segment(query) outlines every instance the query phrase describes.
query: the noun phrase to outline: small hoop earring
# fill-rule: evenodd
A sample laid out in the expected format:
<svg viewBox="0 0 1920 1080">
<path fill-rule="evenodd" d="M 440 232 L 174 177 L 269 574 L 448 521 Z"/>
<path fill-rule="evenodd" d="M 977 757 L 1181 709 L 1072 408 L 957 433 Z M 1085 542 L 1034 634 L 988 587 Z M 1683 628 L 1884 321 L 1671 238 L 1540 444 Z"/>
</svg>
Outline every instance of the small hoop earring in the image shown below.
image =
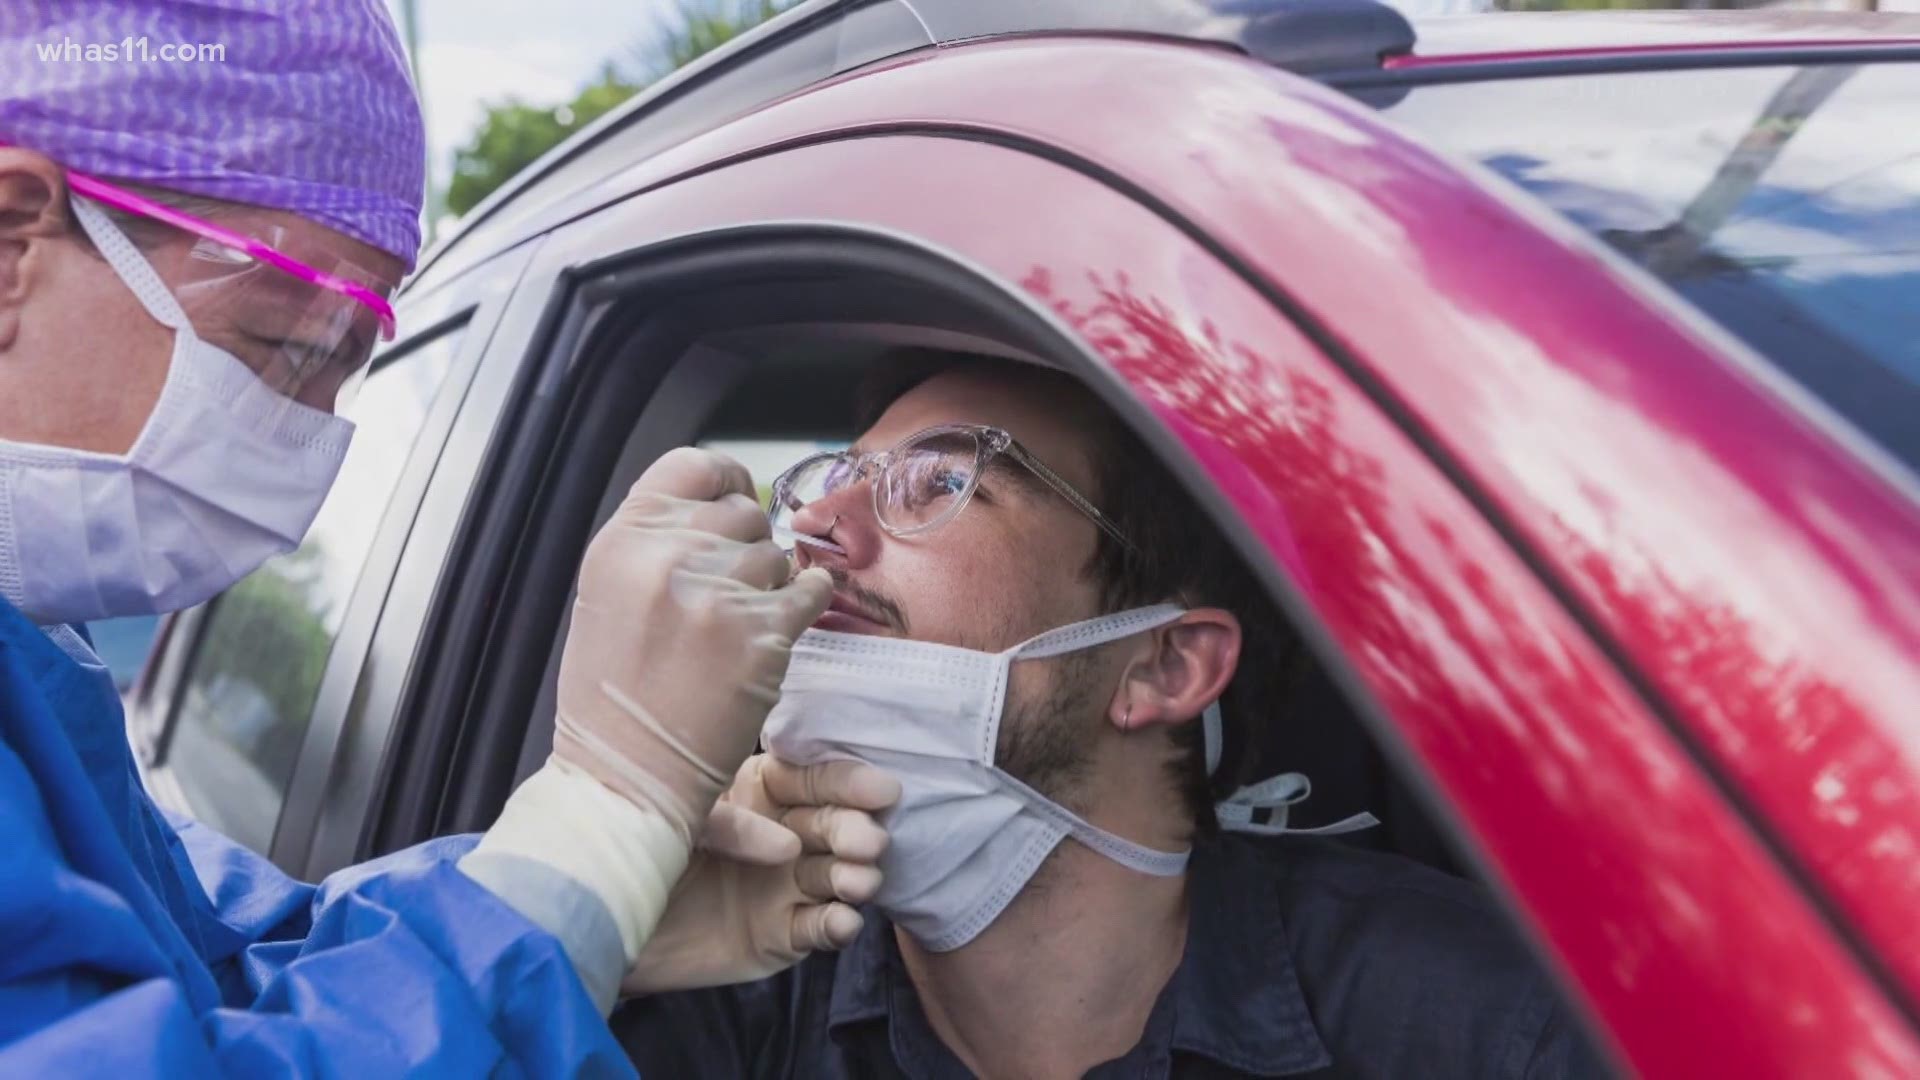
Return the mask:
<svg viewBox="0 0 1920 1080">
<path fill-rule="evenodd" d="M 1124 713 L 1121 727 L 1123 731 L 1131 730 L 1130 722 L 1131 714 L 1131 703 L 1129 702 Z"/>
</svg>

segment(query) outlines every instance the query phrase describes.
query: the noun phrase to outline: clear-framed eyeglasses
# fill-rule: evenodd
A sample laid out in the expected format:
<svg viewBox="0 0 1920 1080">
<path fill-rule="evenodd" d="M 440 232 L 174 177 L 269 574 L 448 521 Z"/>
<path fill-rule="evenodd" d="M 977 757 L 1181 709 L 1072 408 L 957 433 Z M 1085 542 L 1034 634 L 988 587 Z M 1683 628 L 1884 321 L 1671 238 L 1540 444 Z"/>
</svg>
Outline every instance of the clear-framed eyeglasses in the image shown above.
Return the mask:
<svg viewBox="0 0 1920 1080">
<path fill-rule="evenodd" d="M 925 428 L 887 450 L 861 454 L 837 450 L 810 455 L 783 472 L 772 484 L 769 511 L 772 526 L 779 536 L 810 542 L 793 524 L 795 515 L 808 504 L 870 480 L 875 519 L 891 536 L 904 537 L 928 533 L 954 520 L 971 501 L 991 463 L 1002 455 L 1026 469 L 1122 546 L 1130 551 L 1134 547 L 1106 516 L 1004 430 L 986 425 L 954 424 Z"/>
</svg>

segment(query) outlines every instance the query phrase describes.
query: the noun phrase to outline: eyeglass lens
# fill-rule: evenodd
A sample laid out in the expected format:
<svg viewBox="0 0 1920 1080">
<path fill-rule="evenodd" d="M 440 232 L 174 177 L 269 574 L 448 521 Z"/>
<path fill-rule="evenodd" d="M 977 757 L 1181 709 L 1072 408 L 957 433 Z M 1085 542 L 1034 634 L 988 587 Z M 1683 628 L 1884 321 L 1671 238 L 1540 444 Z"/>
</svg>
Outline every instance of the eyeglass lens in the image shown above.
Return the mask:
<svg viewBox="0 0 1920 1080">
<path fill-rule="evenodd" d="M 790 477 L 785 500 L 774 508 L 774 525 L 791 529 L 791 518 L 800 508 L 870 478 L 875 484 L 875 505 L 881 524 L 893 532 L 908 533 L 944 524 L 971 496 L 980 472 L 981 443 L 975 434 L 965 431 L 933 431 L 921 434 L 882 456 L 885 461 L 877 476 L 869 476 L 872 458 L 856 459 L 842 455 L 818 459 L 796 470 Z"/>
</svg>

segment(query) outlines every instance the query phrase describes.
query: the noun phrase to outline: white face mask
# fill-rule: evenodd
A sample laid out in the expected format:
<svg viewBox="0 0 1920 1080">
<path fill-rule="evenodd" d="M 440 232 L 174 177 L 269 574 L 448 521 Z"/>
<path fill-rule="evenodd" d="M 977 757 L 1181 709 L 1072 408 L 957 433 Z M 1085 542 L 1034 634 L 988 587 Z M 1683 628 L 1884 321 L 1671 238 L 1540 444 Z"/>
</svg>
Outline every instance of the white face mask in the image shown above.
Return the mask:
<svg viewBox="0 0 1920 1080">
<path fill-rule="evenodd" d="M 1101 830 L 994 765 L 1012 663 L 1083 650 L 1157 628 L 1182 616 L 1181 607 L 1161 605 L 1103 616 L 1044 633 L 1003 652 L 990 653 L 931 643 L 812 630 L 797 639 L 780 697 L 765 726 L 765 744 L 776 757 L 801 766 L 838 758 L 863 761 L 893 774 L 903 785 L 902 799 L 886 816 L 892 840 L 880 864 L 885 878 L 876 902 L 883 912 L 931 951 L 948 951 L 967 944 L 999 916 L 1063 839 L 1070 837 L 1126 867 L 1158 877 L 1182 874 L 1190 853 L 1155 851 Z M 1285 807 L 1306 797 L 1305 777 L 1290 773 L 1244 790 L 1220 808 L 1223 827 L 1271 833 L 1286 830 Z M 1218 713 L 1208 710 L 1209 762 L 1217 760 Z M 1255 809 L 1275 809 L 1275 820 L 1255 823 Z M 1329 830 L 1365 827 L 1368 820 L 1351 819 Z"/>
<path fill-rule="evenodd" d="M 203 602 L 234 584 L 268 558 L 295 549 L 324 501 L 352 438 L 352 423 L 291 401 L 268 387 L 241 360 L 199 339 L 173 295 L 127 237 L 89 200 L 74 199 L 75 214 L 102 255 L 155 319 L 176 332 L 169 374 L 152 413 L 132 448 L 124 456 L 0 440 L 0 595 L 41 625 L 179 610 Z"/>
</svg>

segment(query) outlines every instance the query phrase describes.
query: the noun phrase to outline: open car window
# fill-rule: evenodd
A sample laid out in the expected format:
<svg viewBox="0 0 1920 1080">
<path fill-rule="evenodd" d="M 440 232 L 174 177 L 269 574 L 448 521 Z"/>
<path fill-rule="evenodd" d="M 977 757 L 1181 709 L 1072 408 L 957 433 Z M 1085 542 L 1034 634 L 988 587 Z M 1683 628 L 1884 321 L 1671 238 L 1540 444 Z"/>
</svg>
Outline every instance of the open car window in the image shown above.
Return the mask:
<svg viewBox="0 0 1920 1080">
<path fill-rule="evenodd" d="M 930 331 L 909 331 L 869 339 L 862 328 L 816 325 L 802 332 L 790 327 L 724 332 L 687 345 L 633 430 L 599 498 L 594 524 L 603 523 L 657 452 L 678 439 L 731 456 L 747 467 L 764 507 L 774 479 L 787 467 L 814 452 L 847 448 L 856 437 L 853 405 L 864 377 L 874 368 L 915 352 L 950 354 L 958 358 L 1033 360 L 1031 352 L 1009 346 L 977 353 L 968 347 L 979 344 Z M 1288 714 L 1314 717 L 1313 724 L 1269 724 L 1257 755 L 1262 762 L 1300 771 L 1312 778 L 1313 795 L 1290 819 L 1303 827 L 1325 826 L 1362 812 L 1375 813 L 1386 825 L 1341 837 L 1339 843 L 1368 850 L 1393 852 L 1459 877 L 1464 873 L 1454 851 L 1409 788 L 1399 781 L 1333 678 L 1317 664 L 1309 664 L 1294 680 Z M 554 687 L 565 631 L 552 643 L 542 688 L 514 770 L 516 780 L 531 774 L 545 759 L 551 740 Z M 684 388 L 724 368 L 728 377 L 696 392 Z M 1271 665 L 1275 658 L 1249 656 L 1244 664 Z"/>
</svg>

